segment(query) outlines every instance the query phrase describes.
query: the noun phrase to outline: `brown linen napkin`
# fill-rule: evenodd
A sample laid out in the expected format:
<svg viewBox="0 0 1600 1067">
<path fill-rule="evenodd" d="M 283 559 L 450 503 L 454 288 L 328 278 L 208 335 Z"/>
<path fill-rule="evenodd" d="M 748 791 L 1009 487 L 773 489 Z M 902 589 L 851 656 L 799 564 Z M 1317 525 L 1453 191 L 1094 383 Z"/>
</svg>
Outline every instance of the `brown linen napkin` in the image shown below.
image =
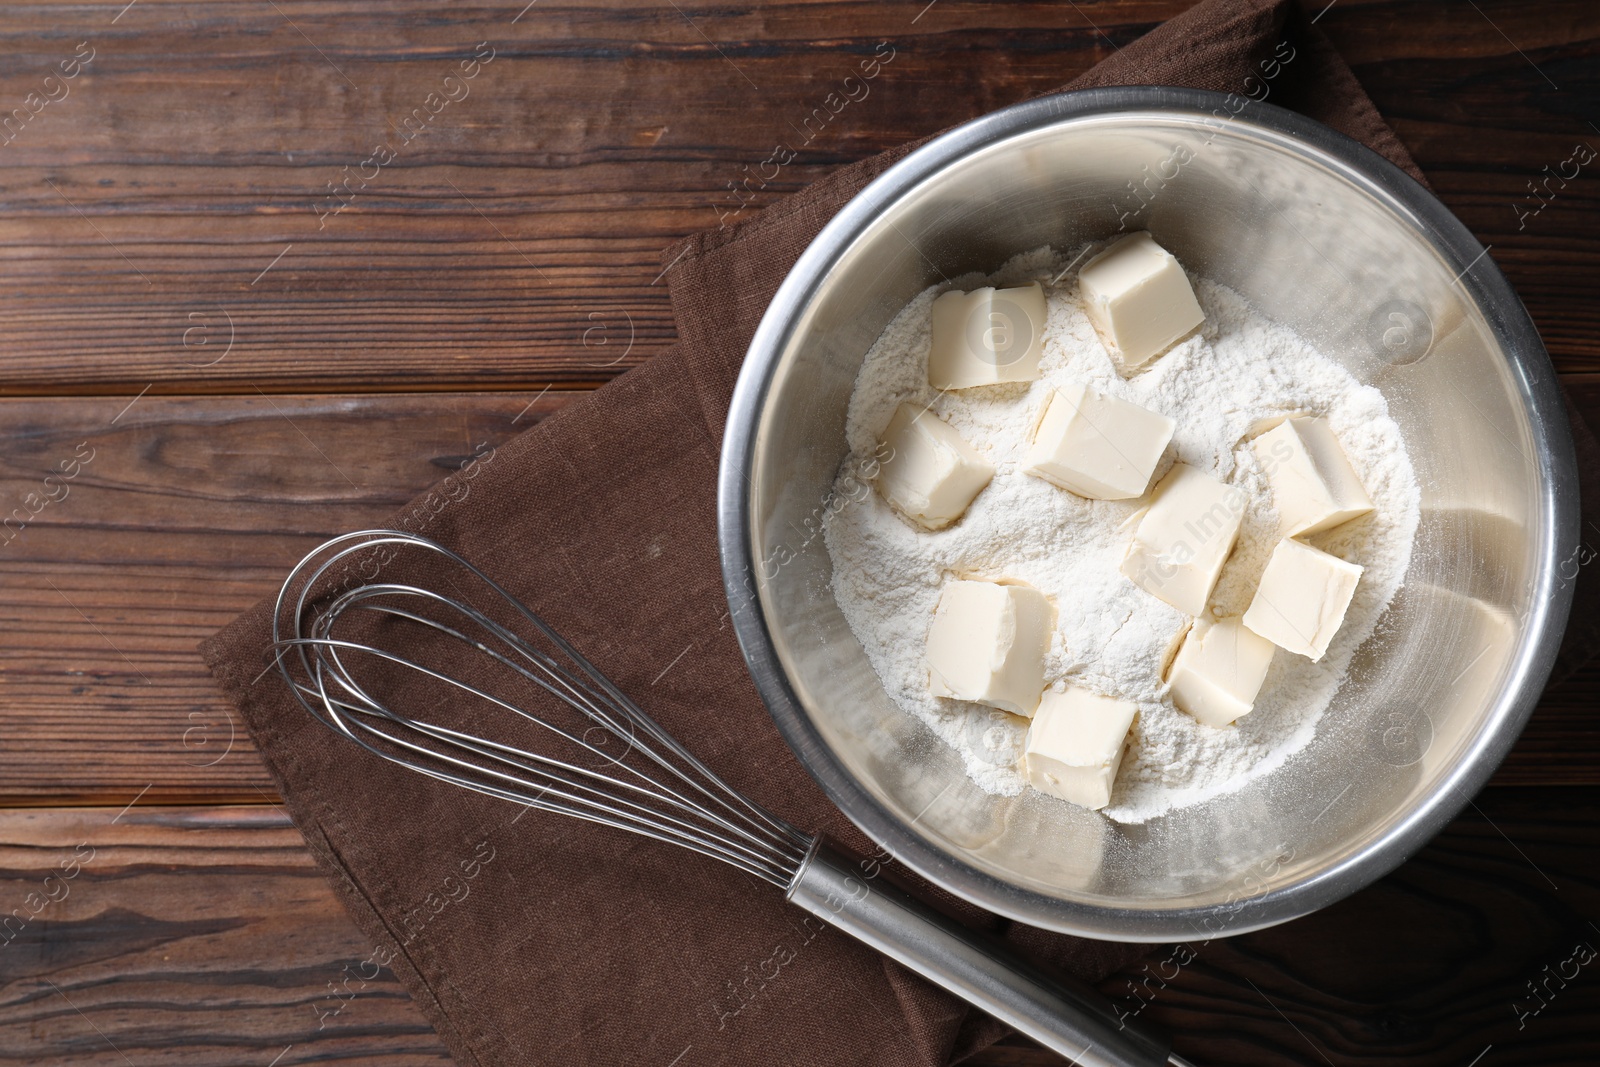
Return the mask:
<svg viewBox="0 0 1600 1067">
<path fill-rule="evenodd" d="M 295 705 L 268 661 L 270 604 L 249 611 L 202 646 L 207 663 L 244 716 L 298 827 L 375 950 L 329 981 L 303 1022 L 359 1025 L 361 987 L 386 965 L 406 984 L 459 1063 L 679 1067 L 779 1063 L 795 1067 L 938 1067 L 996 1040 L 1005 1029 L 844 936 L 807 927 L 777 891 L 710 860 L 616 831 L 522 809 L 430 782 L 339 741 Z M 909 149 L 909 145 L 847 167 L 741 225 L 689 238 L 664 254 L 681 341 L 674 349 L 566 408 L 438 485 L 391 522 L 455 547 L 528 603 L 731 784 L 807 831 L 822 831 L 865 853 L 873 847 L 827 800 L 782 744 L 747 676 L 725 610 L 714 531 L 714 483 L 728 399 L 748 340 L 773 291 L 812 236 L 849 197 Z M 1287 38 L 1296 55 L 1270 82 L 1270 97 L 1361 139 L 1421 177 L 1326 39 L 1286 0 L 1208 0 L 1119 52 L 1071 85 L 1169 84 L 1248 93 L 1265 60 Z M 971 924 L 1003 933 L 1039 958 L 1095 981 L 1142 954 L 1141 947 L 1094 942 L 1011 925 L 921 884 L 917 887 Z"/>
</svg>

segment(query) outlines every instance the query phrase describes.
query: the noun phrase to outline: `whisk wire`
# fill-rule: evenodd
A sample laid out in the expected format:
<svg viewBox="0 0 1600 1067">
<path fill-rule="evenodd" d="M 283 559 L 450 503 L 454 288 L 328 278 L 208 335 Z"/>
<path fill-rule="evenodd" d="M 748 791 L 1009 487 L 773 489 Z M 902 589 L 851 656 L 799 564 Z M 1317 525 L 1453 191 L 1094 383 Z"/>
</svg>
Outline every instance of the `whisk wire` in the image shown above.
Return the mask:
<svg viewBox="0 0 1600 1067">
<path fill-rule="evenodd" d="M 426 590 L 390 584 L 372 586 L 343 595 L 340 599 L 373 612 L 409 619 L 478 649 L 506 667 L 575 706 L 612 733 L 621 736 L 625 731 L 628 750 L 638 747 L 635 726 L 644 713 L 624 697 L 626 717 L 615 716 L 606 700 L 551 658 L 520 641 L 514 633 L 471 608 Z M 357 602 L 395 592 L 423 596 L 451 609 L 460 611 L 507 643 L 509 647 L 561 684 L 559 688 L 489 646 L 435 619 L 388 605 L 370 605 Z M 637 768 L 622 762 L 623 756 L 605 752 L 587 740 L 588 732 L 580 737 L 478 688 L 464 685 L 449 676 L 392 656 L 387 657 L 405 667 L 416 669 L 560 734 L 564 739 L 610 762 L 617 771 L 626 772 L 655 788 L 659 784 Z M 645 746 L 639 749 L 641 754 L 724 810 L 741 819 L 741 823 L 729 822 L 705 806 L 675 795 L 670 802 L 676 807 L 720 822 L 725 829 L 755 841 L 760 840 L 741 825 L 744 813 Z M 627 787 L 628 784 L 596 774 L 602 781 Z M 522 753 L 544 762 L 546 758 L 532 753 Z M 577 773 L 589 774 L 588 769 L 572 767 Z M 337 648 L 330 655 L 338 663 Z"/>
<path fill-rule="evenodd" d="M 374 583 L 348 590 L 322 616 L 330 624 L 348 606 L 383 592 L 399 592 L 429 600 L 462 613 L 562 683 L 567 692 L 554 694 L 570 703 L 586 705 L 578 709 L 621 733 L 619 725 L 603 711 L 609 702 L 581 679 L 585 677 L 602 691 L 632 727 L 638 726 L 718 789 L 714 792 L 646 746 L 642 753 L 685 784 L 731 812 L 737 806 L 766 827 L 792 837 L 803 850 L 810 840 L 736 793 L 652 719 L 551 627 L 470 563 L 433 542 L 392 531 L 371 531 L 336 540 L 351 540 L 375 533 L 379 539 L 345 549 L 329 562 L 324 571 L 341 558 L 374 543 L 403 543 L 429 548 L 467 569 L 530 623 L 579 669 L 582 678 L 563 668 L 558 660 L 540 651 L 519 636 L 471 606 L 412 585 Z M 484 645 L 457 633 L 458 638 L 491 653 Z M 413 618 L 442 629 L 435 621 L 412 614 Z M 573 700 L 580 691 L 591 701 Z"/>
<path fill-rule="evenodd" d="M 302 561 L 280 591 L 272 627 L 278 668 L 297 701 L 324 724 L 376 754 L 436 779 L 523 805 L 629 830 L 711 856 L 779 886 L 788 886 L 803 862 L 813 839 L 736 792 L 679 743 L 533 611 L 467 561 L 436 543 L 397 530 L 368 530 L 333 539 Z M 388 678 L 409 671 L 448 687 L 451 702 L 476 700 L 541 727 L 586 755 L 604 760 L 604 770 L 496 741 L 400 713 L 355 676 L 354 664 L 369 656 Z M 482 655 L 570 707 L 589 727 L 580 733 L 413 656 L 335 635 L 341 621 L 359 614 L 417 625 Z M 425 549 L 460 567 L 534 629 L 548 647 L 540 647 L 470 603 L 403 582 L 369 580 L 330 596 L 325 587 L 335 567 L 382 545 Z M 621 752 L 603 750 L 608 736 L 622 740 Z M 596 744 L 588 739 L 596 727 L 605 732 Z"/>
<path fill-rule="evenodd" d="M 340 718 L 340 732 L 357 740 L 348 728 L 360 729 L 422 756 L 513 784 L 526 785 L 522 780 L 493 765 L 498 764 L 540 778 L 538 795 L 552 795 L 593 812 L 606 812 L 629 824 L 689 838 L 727 858 L 764 864 L 759 837 L 707 807 L 675 795 L 661 795 L 655 782 L 624 763 L 616 766 L 641 778 L 643 785 L 613 778 L 603 773 L 540 753 L 470 735 L 441 725 L 395 714 L 346 674 L 331 674 L 332 683 L 347 692 L 349 699 L 336 697 L 327 690 L 328 672 L 318 669 L 317 685 L 300 688 L 327 704 L 394 722 L 449 746 L 480 756 L 487 764 L 464 760 L 378 728 L 363 720 Z M 548 728 L 580 747 L 609 760 L 611 756 L 560 727 L 537 718 L 486 691 L 381 649 L 327 638 L 305 638 L 293 643 L 319 646 L 333 663 L 341 649 L 362 651 L 408 670 L 415 670 Z M 719 841 L 706 836 L 693 820 L 694 816 L 712 823 L 741 839 L 735 842 Z M 680 818 L 607 790 L 624 789 L 634 796 L 657 801 L 690 818 Z M 449 774 L 450 781 L 472 787 L 472 780 Z M 505 797 L 506 788 L 497 785 L 492 795 Z"/>
</svg>

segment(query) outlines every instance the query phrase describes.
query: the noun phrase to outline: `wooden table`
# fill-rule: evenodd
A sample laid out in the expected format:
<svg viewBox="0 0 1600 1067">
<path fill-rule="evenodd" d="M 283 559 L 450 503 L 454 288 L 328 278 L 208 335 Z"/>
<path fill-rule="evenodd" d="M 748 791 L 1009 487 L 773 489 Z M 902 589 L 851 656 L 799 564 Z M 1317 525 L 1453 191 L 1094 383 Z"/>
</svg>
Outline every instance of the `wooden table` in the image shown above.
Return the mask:
<svg viewBox="0 0 1600 1067">
<path fill-rule="evenodd" d="M 0 115 L 12 108 L 1 147 L 0 510 L 10 514 L 0 545 L 0 911 L 29 918 L 0 953 L 0 1064 L 441 1064 L 449 1059 L 421 1015 L 387 972 L 340 1002 L 329 991 L 368 950 L 312 866 L 241 729 L 197 659 L 195 643 L 266 592 L 318 538 L 371 522 L 449 470 L 670 344 L 675 333 L 657 252 L 677 236 L 749 214 L 850 160 L 1054 87 L 1186 6 L 1188 0 L 1083 0 L 1077 3 L 811 2 L 717 7 L 685 3 L 336 4 L 298 0 L 119 0 L 11 7 L 0 36 Z M 1311 918 L 1200 948 L 1193 963 L 1118 974 L 1105 988 L 1179 1034 L 1178 1047 L 1201 1064 L 1590 1064 L 1599 1056 L 1600 968 L 1575 966 L 1600 923 L 1600 668 L 1551 689 L 1493 784 L 1431 845 L 1380 884 Z M 1336 2 L 1320 19 L 1447 203 L 1487 245 L 1529 306 L 1565 379 L 1600 416 L 1600 186 L 1590 169 L 1534 198 L 1529 185 L 1600 138 L 1600 10 L 1592 1 Z M 880 41 L 893 61 L 765 187 L 732 191 Z M 993 1065 L 1060 1062 L 1017 1041 L 975 1061 Z M 438 106 L 443 77 L 477 53 L 469 94 Z"/>
</svg>

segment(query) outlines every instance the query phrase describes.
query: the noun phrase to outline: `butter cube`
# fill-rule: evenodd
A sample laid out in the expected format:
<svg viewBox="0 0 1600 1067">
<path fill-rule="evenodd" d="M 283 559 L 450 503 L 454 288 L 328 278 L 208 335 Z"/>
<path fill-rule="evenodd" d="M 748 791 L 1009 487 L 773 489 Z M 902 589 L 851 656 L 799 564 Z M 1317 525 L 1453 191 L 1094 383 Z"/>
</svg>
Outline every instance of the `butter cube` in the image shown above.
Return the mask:
<svg viewBox="0 0 1600 1067">
<path fill-rule="evenodd" d="M 1341 625 L 1364 568 L 1293 539 L 1284 539 L 1275 547 L 1251 603 L 1243 617 L 1243 624 L 1255 633 L 1292 652 L 1319 661 Z"/>
<path fill-rule="evenodd" d="M 1228 486 L 1193 466 L 1178 462 L 1155 488 L 1151 504 L 1139 522 L 1120 568 L 1121 572 L 1146 591 L 1179 610 L 1194 616 L 1201 616 L 1223 565 L 1234 545 L 1249 498 L 1240 489 Z"/>
<path fill-rule="evenodd" d="M 1138 709 L 1129 702 L 1101 696 L 1081 688 L 1069 687 L 1065 692 L 1045 692 L 1028 732 L 1024 752 L 1024 769 L 1029 783 L 1043 792 L 1090 809 L 1104 808 L 1109 802 L 1113 785 L 1123 757 L 1126 739 Z"/>
<path fill-rule="evenodd" d="M 1175 420 L 1080 384 L 1049 392 L 1035 426 L 1030 447 L 1025 458 L 1025 472 L 1084 497 L 1099 499 L 1125 499 L 1143 496 L 1153 472 L 1175 430 Z"/>
<path fill-rule="evenodd" d="M 960 518 L 975 497 L 990 482 L 995 469 L 963 439 L 955 429 L 919 405 L 901 403 L 884 433 L 884 442 L 892 452 L 881 464 L 877 485 L 884 497 L 905 516 L 928 530 L 939 530 Z"/>
<path fill-rule="evenodd" d="M 1222 727 L 1249 713 L 1264 681 L 1275 650 L 1273 643 L 1249 630 L 1237 616 L 1214 621 L 1202 615 L 1191 627 L 1171 667 L 1168 679 L 1172 698 L 1177 707 L 1208 726 Z"/>
<path fill-rule="evenodd" d="M 1036 283 L 1011 289 L 981 288 L 968 293 L 953 290 L 940 295 L 932 304 L 932 341 L 928 364 L 929 384 L 938 389 L 962 389 L 996 383 L 1030 381 L 1038 378 L 1047 305 L 1041 285 Z"/>
<path fill-rule="evenodd" d="M 932 694 L 981 703 L 1026 717 L 1033 715 L 1044 687 L 1043 671 L 1054 622 L 1054 608 L 1044 594 L 1025 583 L 964 580 L 949 583 L 942 592 L 929 634 L 926 653 Z"/>
<path fill-rule="evenodd" d="M 1126 372 L 1135 371 L 1204 323 L 1204 317 L 1186 275 L 1174 256 L 1156 243 L 1149 233 L 1141 231 L 1123 238 L 1091 259 L 1079 272 L 1080 292 L 1089 316 L 1107 349 Z"/>
<path fill-rule="evenodd" d="M 1282 519 L 1281 536 L 1293 537 L 1322 531 L 1373 511 L 1373 505 L 1326 418 L 1300 417 L 1287 419 L 1254 440 L 1252 447 L 1271 485 L 1274 504 Z"/>
</svg>

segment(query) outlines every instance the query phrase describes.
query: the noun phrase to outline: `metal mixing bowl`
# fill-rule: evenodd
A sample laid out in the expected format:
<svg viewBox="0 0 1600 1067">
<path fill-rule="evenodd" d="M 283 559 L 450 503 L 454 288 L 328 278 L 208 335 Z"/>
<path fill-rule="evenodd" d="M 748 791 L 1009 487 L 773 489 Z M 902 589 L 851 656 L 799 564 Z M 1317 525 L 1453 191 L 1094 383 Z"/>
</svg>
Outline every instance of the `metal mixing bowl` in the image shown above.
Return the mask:
<svg viewBox="0 0 1600 1067">
<path fill-rule="evenodd" d="M 1512 746 L 1547 678 L 1568 612 L 1578 539 L 1577 464 L 1551 363 L 1522 305 L 1481 246 L 1435 197 L 1379 156 L 1316 122 L 1270 105 L 1198 91 L 1143 87 L 1094 90 L 1035 99 L 969 123 L 917 149 L 858 195 L 822 230 L 777 292 L 752 342 L 729 413 L 719 488 L 719 536 L 732 617 L 754 678 L 784 736 L 838 807 L 915 871 L 969 900 L 1029 924 L 1103 938 L 1148 942 L 1242 932 L 1300 916 L 1355 891 L 1400 864 L 1464 806 Z M 1014 254 L 1048 242 L 1063 251 L 1123 229 L 1147 229 L 1191 271 L 1227 284 L 1382 391 L 1403 434 L 1422 490 L 1422 518 L 1404 587 L 1355 661 L 1311 744 L 1287 764 L 1237 792 L 1133 826 L 1030 792 L 1015 798 L 987 796 L 965 777 L 958 755 L 889 699 L 833 600 L 824 539 L 813 534 L 846 451 L 844 411 L 864 356 L 884 327 L 918 291 L 944 278 L 996 268 Z"/>
</svg>

